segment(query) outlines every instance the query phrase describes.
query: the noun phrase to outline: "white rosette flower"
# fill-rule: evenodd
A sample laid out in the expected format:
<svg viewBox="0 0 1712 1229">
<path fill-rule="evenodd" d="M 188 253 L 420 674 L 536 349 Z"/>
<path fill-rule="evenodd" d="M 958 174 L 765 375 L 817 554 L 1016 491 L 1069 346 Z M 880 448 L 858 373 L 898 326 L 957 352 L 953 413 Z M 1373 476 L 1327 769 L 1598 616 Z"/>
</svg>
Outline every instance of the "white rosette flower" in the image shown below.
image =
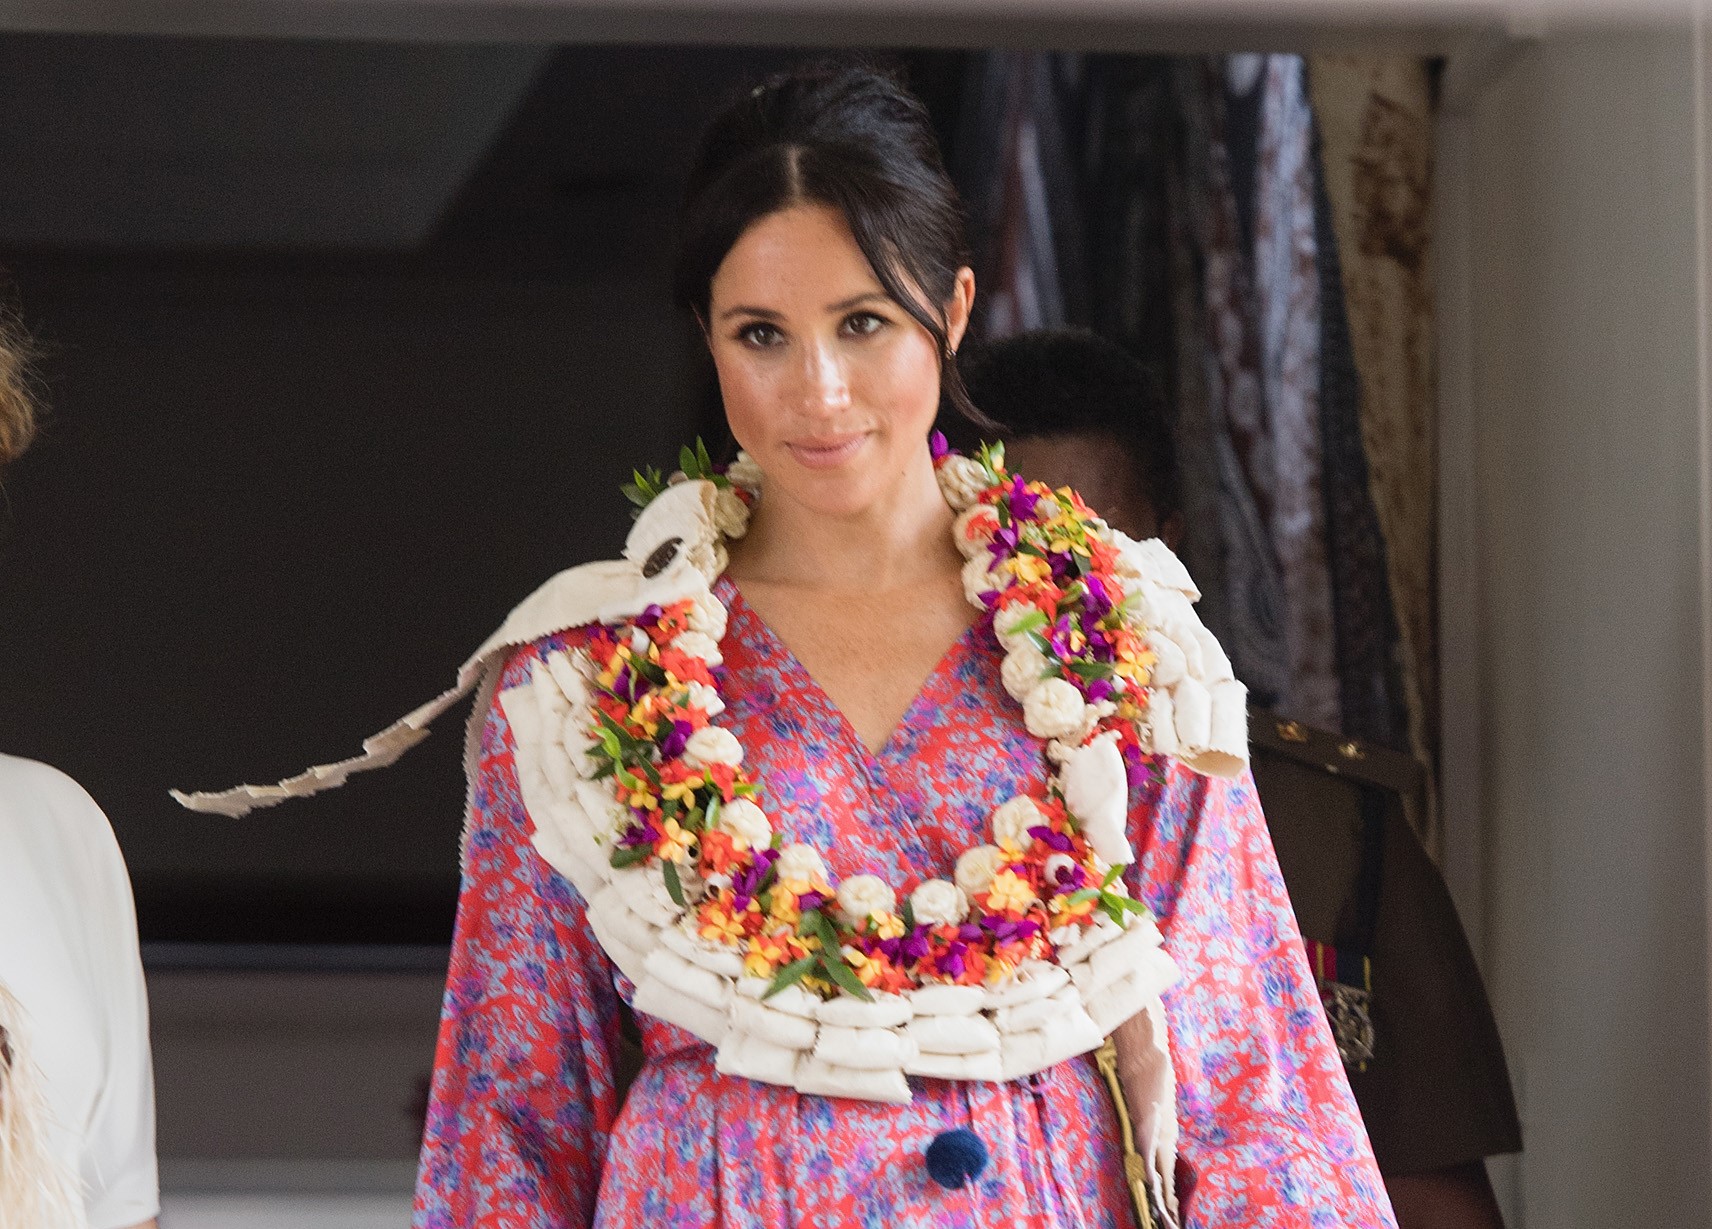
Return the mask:
<svg viewBox="0 0 1712 1229">
<path fill-rule="evenodd" d="M 1037 613 L 1035 607 L 1018 604 L 1004 607 L 995 613 L 993 626 L 996 637 L 1008 651 L 1021 646 L 1036 647 L 1024 632 L 1018 630 L 1019 626 Z"/>
<path fill-rule="evenodd" d="M 982 605 L 982 594 L 999 591 L 1005 587 L 1006 578 L 989 570 L 990 557 L 983 553 L 967 560 L 962 569 L 962 582 L 966 598 L 971 604 Z"/>
<path fill-rule="evenodd" d="M 689 629 L 707 636 L 717 642 L 725 636 L 728 620 L 728 613 L 722 603 L 709 590 L 695 594 L 687 618 Z"/>
<path fill-rule="evenodd" d="M 974 847 L 965 851 L 958 859 L 954 873 L 954 880 L 958 888 L 970 897 L 986 892 L 991 885 L 999 867 L 1007 860 L 1007 855 L 997 846 L 988 844 Z"/>
<path fill-rule="evenodd" d="M 699 708 L 705 712 L 710 719 L 716 717 L 724 711 L 726 706 L 716 689 L 700 682 L 691 682 L 686 688 L 686 702 L 690 707 Z"/>
<path fill-rule="evenodd" d="M 838 906 L 846 921 L 854 926 L 859 926 L 872 915 L 893 913 L 896 909 L 896 897 L 892 888 L 876 875 L 855 875 L 841 882 L 836 893 Z"/>
<path fill-rule="evenodd" d="M 1063 678 L 1051 678 L 1043 681 L 1031 691 L 1023 702 L 1025 724 L 1030 733 L 1045 740 L 1081 733 L 1087 704 L 1076 687 Z"/>
<path fill-rule="evenodd" d="M 1006 691 L 1018 702 L 1025 702 L 1030 693 L 1044 681 L 1050 668 L 1050 661 L 1031 643 L 1025 640 L 1008 651 L 1001 668 L 1001 679 Z"/>
<path fill-rule="evenodd" d="M 825 880 L 827 873 L 826 868 L 819 852 L 811 846 L 797 843 L 784 846 L 774 867 L 781 881 L 799 884 Z"/>
<path fill-rule="evenodd" d="M 772 839 L 772 830 L 770 822 L 760 807 L 748 799 L 739 798 L 720 807 L 714 827 L 734 837 L 752 850 L 767 849 Z"/>
<path fill-rule="evenodd" d="M 942 494 L 951 508 L 960 512 L 971 506 L 988 485 L 988 479 L 982 466 L 971 458 L 954 455 L 944 460 L 937 468 L 937 477 Z"/>
<path fill-rule="evenodd" d="M 986 552 L 997 529 L 997 515 L 990 505 L 976 503 L 960 512 L 954 522 L 954 540 L 961 554 L 968 560 Z"/>
<path fill-rule="evenodd" d="M 736 539 L 745 536 L 749 523 L 750 511 L 748 506 L 734 489 L 723 487 L 717 490 L 713 510 L 713 522 L 717 530 L 728 538 Z"/>
<path fill-rule="evenodd" d="M 722 664 L 723 658 L 717 640 L 700 632 L 689 630 L 678 635 L 671 643 L 671 647 L 689 656 L 702 659 L 711 667 Z"/>
<path fill-rule="evenodd" d="M 763 473 L 759 466 L 746 452 L 740 451 L 735 459 L 727 469 L 725 476 L 730 482 L 752 493 L 759 493 L 763 483 Z"/>
<path fill-rule="evenodd" d="M 693 768 L 704 768 L 714 764 L 739 765 L 743 758 L 743 749 L 738 739 L 730 731 L 720 727 L 708 725 L 692 734 L 685 745 L 683 758 Z"/>
<path fill-rule="evenodd" d="M 1135 859 L 1127 838 L 1128 792 L 1127 774 L 1114 734 L 1106 734 L 1072 752 L 1062 767 L 1060 778 L 1066 806 L 1097 855 L 1108 864 L 1128 864 Z"/>
<path fill-rule="evenodd" d="M 1034 839 L 1029 835 L 1029 828 L 1047 825 L 1047 820 L 1033 799 L 1026 796 L 1017 796 L 1002 804 L 992 815 L 993 836 L 997 843 L 1025 850 Z"/>
<path fill-rule="evenodd" d="M 968 910 L 968 901 L 963 891 L 950 881 L 942 879 L 929 879 L 920 884 L 910 896 L 910 903 L 917 923 L 929 925 L 956 924 L 963 920 Z"/>
</svg>

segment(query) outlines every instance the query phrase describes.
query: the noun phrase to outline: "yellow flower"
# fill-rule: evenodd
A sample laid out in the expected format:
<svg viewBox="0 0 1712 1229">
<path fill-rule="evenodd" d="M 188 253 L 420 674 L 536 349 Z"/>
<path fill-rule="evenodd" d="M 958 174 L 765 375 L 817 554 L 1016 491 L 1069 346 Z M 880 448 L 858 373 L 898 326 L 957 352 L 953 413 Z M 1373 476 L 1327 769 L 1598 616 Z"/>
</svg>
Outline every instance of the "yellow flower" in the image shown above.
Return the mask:
<svg viewBox="0 0 1712 1229">
<path fill-rule="evenodd" d="M 987 896 L 987 909 L 999 912 L 1024 912 L 1037 900 L 1036 894 L 1027 882 L 1007 868 L 998 873 L 993 880 Z"/>
<path fill-rule="evenodd" d="M 659 801 L 644 782 L 628 794 L 627 806 L 649 810 L 655 810 L 659 808 Z"/>
<path fill-rule="evenodd" d="M 662 835 L 655 842 L 655 854 L 663 860 L 677 863 L 685 861 L 694 843 L 694 835 L 681 827 L 677 820 L 668 818 L 664 821 Z"/>
<path fill-rule="evenodd" d="M 739 917 L 732 914 L 724 904 L 713 904 L 704 915 L 700 933 L 702 937 L 729 944 L 734 943 L 742 939 L 744 931 Z"/>
<path fill-rule="evenodd" d="M 690 800 L 696 790 L 700 789 L 704 783 L 700 776 L 691 776 L 680 782 L 668 783 L 662 786 L 662 797 L 666 800 L 686 801 Z"/>
<path fill-rule="evenodd" d="M 1069 903 L 1068 893 L 1053 897 L 1049 903 L 1049 909 L 1054 929 L 1063 923 L 1085 917 L 1091 914 L 1095 906 L 1094 900 L 1090 899 L 1074 904 Z"/>
<path fill-rule="evenodd" d="M 1011 572 L 1022 583 L 1037 583 L 1051 577 L 1050 565 L 1042 557 L 1026 554 L 1018 554 L 1011 557 L 1003 566 Z"/>
<path fill-rule="evenodd" d="M 874 926 L 872 934 L 881 939 L 901 938 L 905 931 L 904 925 L 901 917 L 892 913 L 881 913 L 871 915 Z"/>
<path fill-rule="evenodd" d="M 789 950 L 780 936 L 758 935 L 753 938 L 744 959 L 745 970 L 754 976 L 771 976 L 777 968 L 788 961 Z"/>
<path fill-rule="evenodd" d="M 797 894 L 791 890 L 788 884 L 778 884 L 771 893 L 769 916 L 777 922 L 792 926 L 800 922 L 801 912 L 797 905 Z"/>
</svg>

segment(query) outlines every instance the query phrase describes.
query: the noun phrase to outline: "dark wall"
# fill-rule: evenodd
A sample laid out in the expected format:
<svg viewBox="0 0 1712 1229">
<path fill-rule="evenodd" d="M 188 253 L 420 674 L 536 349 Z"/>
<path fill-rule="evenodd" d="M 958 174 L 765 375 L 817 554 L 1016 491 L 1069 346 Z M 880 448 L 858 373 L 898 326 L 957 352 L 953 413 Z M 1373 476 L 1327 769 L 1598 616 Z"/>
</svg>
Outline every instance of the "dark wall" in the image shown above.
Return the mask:
<svg viewBox="0 0 1712 1229">
<path fill-rule="evenodd" d="M 182 812 L 164 791 L 270 779 L 357 751 L 359 740 L 448 685 L 456 666 L 530 589 L 558 569 L 617 550 L 628 521 L 616 488 L 634 461 L 673 455 L 687 423 L 679 373 L 687 340 L 658 288 L 635 281 L 570 285 L 277 267 L 273 262 L 106 261 L 9 261 L 32 325 L 52 351 L 42 370 L 55 408 L 40 443 L 12 472 L 0 576 L 0 747 L 57 764 L 84 783 L 113 819 L 136 879 L 145 932 L 156 937 L 409 938 L 443 926 L 455 877 L 462 794 L 457 715 L 400 765 L 327 796 L 234 821 Z"/>
</svg>

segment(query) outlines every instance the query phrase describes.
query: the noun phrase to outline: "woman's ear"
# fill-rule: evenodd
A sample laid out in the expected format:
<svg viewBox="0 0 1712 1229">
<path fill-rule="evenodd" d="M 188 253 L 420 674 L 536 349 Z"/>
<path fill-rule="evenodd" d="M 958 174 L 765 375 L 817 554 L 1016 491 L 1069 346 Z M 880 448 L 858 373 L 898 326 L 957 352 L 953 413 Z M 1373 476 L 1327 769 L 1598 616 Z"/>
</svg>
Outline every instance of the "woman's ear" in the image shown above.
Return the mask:
<svg viewBox="0 0 1712 1229">
<path fill-rule="evenodd" d="M 946 332 L 949 349 L 953 352 L 957 350 L 967 330 L 971 315 L 975 296 L 975 277 L 972 269 L 964 265 L 956 274 L 952 293 L 946 305 Z"/>
</svg>

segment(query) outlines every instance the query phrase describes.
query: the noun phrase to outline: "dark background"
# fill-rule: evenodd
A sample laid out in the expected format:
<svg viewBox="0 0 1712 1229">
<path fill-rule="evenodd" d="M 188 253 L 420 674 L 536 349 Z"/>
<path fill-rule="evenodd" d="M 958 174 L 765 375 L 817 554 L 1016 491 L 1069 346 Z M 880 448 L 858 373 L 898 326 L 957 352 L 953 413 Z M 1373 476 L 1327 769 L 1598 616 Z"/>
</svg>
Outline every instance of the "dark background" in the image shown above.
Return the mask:
<svg viewBox="0 0 1712 1229">
<path fill-rule="evenodd" d="M 183 812 L 166 792 L 272 780 L 356 752 L 361 739 L 450 684 L 456 667 L 519 600 L 555 571 L 617 551 L 628 522 L 618 486 L 632 465 L 666 461 L 705 423 L 706 375 L 690 325 L 671 309 L 667 287 L 676 199 L 698 127 L 734 87 L 803 57 L 788 50 L 484 47 L 6 35 L 0 50 L 0 269 L 43 353 L 38 367 L 50 412 L 37 446 L 6 477 L 0 512 L 0 748 L 57 765 L 83 784 L 111 817 L 133 873 L 144 941 L 435 944 L 450 938 L 462 799 L 460 712 L 400 764 L 321 797 L 233 820 Z M 967 57 L 958 52 L 890 52 L 952 138 Z"/>
</svg>

